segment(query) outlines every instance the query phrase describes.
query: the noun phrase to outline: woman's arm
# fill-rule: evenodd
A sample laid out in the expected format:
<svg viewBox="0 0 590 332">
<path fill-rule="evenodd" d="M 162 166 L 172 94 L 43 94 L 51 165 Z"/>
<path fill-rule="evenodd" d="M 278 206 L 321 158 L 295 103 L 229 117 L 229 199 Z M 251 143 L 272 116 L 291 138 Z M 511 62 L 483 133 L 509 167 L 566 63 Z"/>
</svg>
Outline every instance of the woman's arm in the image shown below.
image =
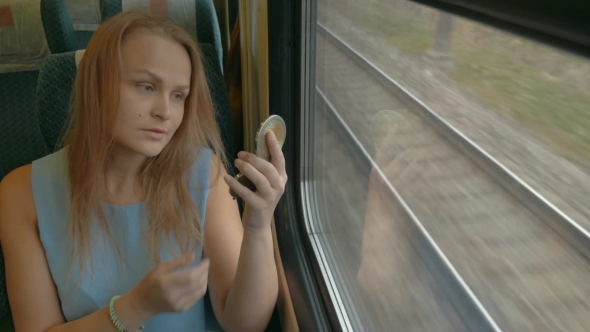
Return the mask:
<svg viewBox="0 0 590 332">
<path fill-rule="evenodd" d="M 205 230 L 205 245 L 206 253 L 211 259 L 209 285 L 214 311 L 221 325 L 228 331 L 264 331 L 270 319 L 278 296 L 278 279 L 274 255 L 271 220 L 276 205 L 283 192 L 286 179 L 283 155 L 276 141 L 267 138 L 273 159 L 272 164 L 245 152 L 239 154 L 241 162 L 236 164 L 240 171 L 256 184 L 258 191 L 254 193 L 237 183 L 235 179 L 229 180 L 230 186 L 247 202 L 242 222 L 236 204 L 229 194 L 229 187 L 224 180 L 225 173 L 218 176 L 210 192 L 207 207 L 207 216 Z M 215 176 L 219 160 L 213 157 L 211 174 Z"/>
<path fill-rule="evenodd" d="M 37 225 L 37 218 L 33 198 L 31 180 L 31 164 L 15 170 L 6 176 L 0 184 L 0 240 L 4 256 L 8 294 L 16 331 L 37 332 L 49 331 L 54 332 L 78 331 L 99 332 L 117 331 L 110 320 L 108 310 L 104 308 L 75 321 L 66 323 L 61 311 L 59 298 L 45 256 L 45 252 L 40 240 Z M 140 326 L 149 318 L 134 306 L 135 300 L 128 295 L 124 295 L 116 303 L 115 309 L 120 319 L 130 326 Z"/>
</svg>

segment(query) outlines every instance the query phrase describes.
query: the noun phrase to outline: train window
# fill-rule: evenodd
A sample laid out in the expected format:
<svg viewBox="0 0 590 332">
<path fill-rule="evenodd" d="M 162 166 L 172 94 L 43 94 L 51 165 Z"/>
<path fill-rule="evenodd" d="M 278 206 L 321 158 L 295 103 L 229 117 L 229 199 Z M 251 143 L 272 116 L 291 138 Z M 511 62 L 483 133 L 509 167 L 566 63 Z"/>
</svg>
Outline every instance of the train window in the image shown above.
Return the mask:
<svg viewBox="0 0 590 332">
<path fill-rule="evenodd" d="M 343 330 L 478 331 L 568 331 L 590 329 L 590 260 L 590 79 L 589 60 L 502 30 L 412 2 L 401 0 L 318 0 L 305 51 L 311 59 L 310 102 L 303 109 L 302 187 L 306 216 L 306 228 L 338 318 Z"/>
</svg>

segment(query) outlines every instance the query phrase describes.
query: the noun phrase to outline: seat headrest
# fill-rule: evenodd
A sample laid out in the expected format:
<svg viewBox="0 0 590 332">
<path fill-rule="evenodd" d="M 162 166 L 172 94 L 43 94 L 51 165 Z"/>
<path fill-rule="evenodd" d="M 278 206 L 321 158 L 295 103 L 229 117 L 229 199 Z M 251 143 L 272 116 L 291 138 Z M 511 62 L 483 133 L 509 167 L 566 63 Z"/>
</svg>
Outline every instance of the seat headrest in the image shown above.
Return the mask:
<svg viewBox="0 0 590 332">
<path fill-rule="evenodd" d="M 69 0 L 65 2 L 74 26 L 79 30 L 86 30 L 90 27 L 96 30 L 96 27 L 100 24 L 101 20 L 100 15 L 100 7 L 99 0 Z"/>
<path fill-rule="evenodd" d="M 122 0 L 122 10 L 124 11 L 134 9 L 143 9 L 157 15 L 166 16 L 175 21 L 177 25 L 178 25 L 191 34 L 196 41 L 197 39 L 196 4 L 195 0 Z"/>
<path fill-rule="evenodd" d="M 65 126 L 69 112 L 69 108 L 77 70 L 77 64 L 82 57 L 83 51 L 54 54 L 46 58 L 39 73 L 37 89 L 37 107 L 40 130 L 49 152 L 53 152 L 65 130 Z"/>
<path fill-rule="evenodd" d="M 0 73 L 37 70 L 39 69 L 44 58 L 50 54 L 41 17 L 40 0 L 0 0 Z"/>
<path fill-rule="evenodd" d="M 65 0 L 40 0 L 41 4 L 41 16 L 43 23 L 45 34 L 50 51 L 54 54 L 74 51 L 78 49 L 78 40 L 70 14 L 65 2 Z"/>
<path fill-rule="evenodd" d="M 75 52 L 69 52 L 51 55 L 44 60 L 39 73 L 37 91 L 37 106 L 40 130 L 46 145 L 47 149 L 51 152 L 55 151 L 62 136 L 65 132 L 71 98 L 78 67 L 86 50 L 79 50 Z"/>
</svg>

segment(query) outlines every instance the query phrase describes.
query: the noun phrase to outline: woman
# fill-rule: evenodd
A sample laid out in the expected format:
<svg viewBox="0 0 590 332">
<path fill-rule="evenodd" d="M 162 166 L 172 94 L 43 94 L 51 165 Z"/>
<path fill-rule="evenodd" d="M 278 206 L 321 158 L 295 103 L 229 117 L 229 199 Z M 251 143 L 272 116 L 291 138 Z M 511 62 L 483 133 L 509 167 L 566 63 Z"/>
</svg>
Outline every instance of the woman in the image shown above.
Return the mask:
<svg viewBox="0 0 590 332">
<path fill-rule="evenodd" d="M 242 151 L 235 162 L 236 167 L 257 185 L 257 192 L 249 191 L 226 173 L 223 149 L 204 73 L 201 55 L 191 36 L 169 20 L 138 12 L 124 12 L 102 24 L 93 37 L 81 61 L 76 79 L 72 121 L 62 150 L 13 171 L 0 183 L 0 239 L 5 256 L 8 292 L 16 331 L 138 331 L 199 331 L 204 329 L 202 298 L 208 286 L 216 318 L 227 331 L 262 331 L 268 323 L 276 301 L 278 287 L 271 232 L 271 217 L 287 180 L 283 155 L 273 134 L 266 135 L 273 159 L 269 162 Z M 237 205 L 228 193 L 230 187 L 244 199 L 246 206 L 241 222 Z"/>
</svg>

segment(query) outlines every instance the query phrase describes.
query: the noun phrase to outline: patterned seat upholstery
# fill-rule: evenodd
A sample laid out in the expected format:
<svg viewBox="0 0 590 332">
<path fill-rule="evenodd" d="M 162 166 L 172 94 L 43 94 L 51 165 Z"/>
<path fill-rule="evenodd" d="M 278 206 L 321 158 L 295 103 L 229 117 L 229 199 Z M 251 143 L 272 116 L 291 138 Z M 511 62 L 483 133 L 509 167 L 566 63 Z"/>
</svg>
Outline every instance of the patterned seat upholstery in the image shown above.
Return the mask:
<svg viewBox="0 0 590 332">
<path fill-rule="evenodd" d="M 48 150 L 52 152 L 60 148 L 59 143 L 63 137 L 64 129 L 66 125 L 76 72 L 76 52 L 80 59 L 82 51 L 51 55 L 44 62 L 40 73 L 37 91 L 37 99 L 41 132 Z M 216 51 L 210 44 L 199 44 L 205 59 L 205 69 L 216 112 L 216 117 L 228 158 L 233 158 L 235 154 L 233 143 L 233 129 L 228 97 L 222 76 L 216 63 L 217 55 Z"/>
<path fill-rule="evenodd" d="M 44 155 L 46 151 L 39 129 L 38 119 L 36 115 L 36 89 L 39 72 L 42 62 L 51 52 L 68 51 L 75 50 L 75 37 L 72 33 L 73 29 L 68 28 L 68 19 L 67 12 L 60 8 L 59 3 L 63 4 L 63 0 L 25 0 L 6 6 L 0 6 L 0 112 L 3 116 L 0 126 L 0 158 L 4 161 L 0 170 L 0 179 L 12 170 Z M 49 20 L 44 16 L 53 16 Z"/>
<path fill-rule="evenodd" d="M 22 0 L 11 1 L 9 5 L 0 5 L 0 113 L 2 117 L 0 125 L 0 180 L 8 173 L 14 169 L 46 155 L 47 151 L 40 130 L 36 108 L 36 87 L 42 61 L 53 51 L 69 50 L 67 19 L 49 6 L 53 2 L 57 4 L 57 0 Z M 3 256 L 0 251 L 0 319 L 10 312 L 6 290 Z M 46 20 L 46 15 L 53 15 L 53 20 Z"/>
<path fill-rule="evenodd" d="M 64 1 L 72 21 L 76 36 L 78 41 L 78 45 L 77 49 L 85 49 L 94 33 L 101 21 L 100 16 L 99 0 L 60 0 Z"/>
<path fill-rule="evenodd" d="M 0 180 L 12 170 L 44 155 L 46 151 L 39 129 L 38 120 L 36 113 L 36 89 L 38 76 L 42 61 L 53 52 L 64 52 L 76 50 L 76 40 L 67 11 L 63 4 L 63 0 L 22 0 L 5 6 L 0 6 L 0 112 L 4 117 L 0 124 L 0 158 L 4 161 L 0 170 Z M 2 311 L 0 302 L 0 316 Z"/>
<path fill-rule="evenodd" d="M 75 58 L 76 53 L 80 54 L 82 51 L 64 53 L 52 55 L 45 60 L 39 76 L 39 83 L 37 87 L 37 107 L 42 137 L 49 153 L 59 150 L 56 147 L 61 137 L 63 136 L 68 116 L 70 103 L 77 70 Z"/>
<path fill-rule="evenodd" d="M 74 51 L 78 49 L 78 39 L 74 27 L 73 22 L 65 3 L 64 0 L 41 0 L 41 16 L 48 46 L 52 54 Z"/>
<path fill-rule="evenodd" d="M 147 9 L 151 12 L 167 16 L 174 20 L 178 25 L 182 27 L 197 39 L 199 43 L 207 43 L 213 45 L 216 50 L 221 70 L 223 71 L 223 53 L 221 35 L 213 0 L 100 0 L 101 16 L 103 21 L 125 10 L 134 9 Z M 194 15 L 185 15 L 186 12 L 194 12 Z"/>
<path fill-rule="evenodd" d="M 75 27 L 84 24 L 93 25 L 100 24 L 100 5 L 99 0 L 64 0 Z"/>
</svg>

